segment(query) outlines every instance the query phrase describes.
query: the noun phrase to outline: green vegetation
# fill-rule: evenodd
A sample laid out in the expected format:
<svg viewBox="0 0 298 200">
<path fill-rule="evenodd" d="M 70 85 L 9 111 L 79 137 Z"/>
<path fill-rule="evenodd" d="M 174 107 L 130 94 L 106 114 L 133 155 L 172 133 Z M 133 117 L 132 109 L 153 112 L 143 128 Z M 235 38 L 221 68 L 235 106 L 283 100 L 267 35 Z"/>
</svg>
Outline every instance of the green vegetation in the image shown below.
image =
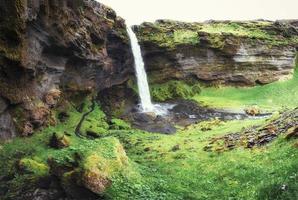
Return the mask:
<svg viewBox="0 0 298 200">
<path fill-rule="evenodd" d="M 39 176 L 43 176 L 48 174 L 49 172 L 49 168 L 46 164 L 40 163 L 34 160 L 26 158 L 19 160 L 19 167 L 24 171 L 27 173 L 32 173 Z"/>
<path fill-rule="evenodd" d="M 274 39 L 272 35 L 273 34 L 269 34 L 260 28 L 265 27 L 271 25 L 271 23 L 269 22 L 265 22 L 251 23 L 253 22 L 241 23 L 231 22 L 229 23 L 213 23 L 207 24 L 203 26 L 202 27 L 201 31 L 212 34 L 216 33 L 218 34 L 227 33 L 232 34 L 238 36 L 245 36 L 250 38 L 259 39 Z"/>
<path fill-rule="evenodd" d="M 225 42 L 225 38 L 224 35 L 228 35 L 230 34 L 235 36 L 241 38 L 257 39 L 262 40 L 270 46 L 275 46 L 293 44 L 298 44 L 297 36 L 291 35 L 291 37 L 285 37 L 281 35 L 277 32 L 268 31 L 269 27 L 273 25 L 273 22 L 265 21 L 258 21 L 236 22 L 221 22 L 199 23 L 187 23 L 172 21 L 163 21 L 165 22 L 147 23 L 140 27 L 138 36 L 141 41 L 148 41 L 153 42 L 161 47 L 172 48 L 178 45 L 185 44 L 193 44 L 191 45 L 199 44 L 200 38 L 198 33 L 202 33 L 206 35 L 211 44 L 215 48 L 222 48 Z"/>
<path fill-rule="evenodd" d="M 67 121 L 56 126 L 52 126 L 45 129 L 42 132 L 36 133 L 31 137 L 23 138 L 17 138 L 11 142 L 0 145 L 0 164 L 1 174 L 10 177 L 7 181 L 0 179 L 0 188 L 3 192 L 9 189 L 7 194 L 0 192 L 0 196 L 5 194 L 4 199 L 13 199 L 20 196 L 24 192 L 32 190 L 37 187 L 40 179 L 48 177 L 54 173 L 51 169 L 68 168 L 70 172 L 64 173 L 65 177 L 61 177 L 63 183 L 63 187 L 68 187 L 68 184 L 65 184 L 68 175 L 75 174 L 83 174 L 81 178 L 87 186 L 93 189 L 92 181 L 96 181 L 106 183 L 115 179 L 119 180 L 124 179 L 128 181 L 139 175 L 130 163 L 121 145 L 117 139 L 113 137 L 106 137 L 102 139 L 97 139 L 91 140 L 83 138 L 77 137 L 74 132 L 76 127 L 80 120 L 84 112 L 79 112 L 70 106 L 68 111 L 69 117 Z M 50 142 L 54 132 L 58 136 L 66 134 L 71 146 L 61 149 L 51 148 Z M 92 118 L 95 122 L 99 122 L 107 132 L 107 122 L 103 120 L 105 116 L 97 104 L 94 110 L 87 119 Z M 90 103 L 87 99 L 83 111 L 89 110 Z M 91 173 L 94 179 L 87 179 Z M 120 123 L 120 121 L 114 120 L 114 122 Z M 125 126 L 123 121 L 121 127 Z M 95 128 L 93 131 L 100 130 Z M 69 183 L 74 185 L 74 182 Z M 107 185 L 103 184 L 104 188 Z"/>
<path fill-rule="evenodd" d="M 114 118 L 114 119 L 111 120 L 111 129 L 116 130 L 127 130 L 131 129 L 131 125 L 123 120 Z"/>
<path fill-rule="evenodd" d="M 158 44 L 160 44 L 161 47 L 165 47 L 172 48 L 180 44 L 196 44 L 200 41 L 199 40 L 197 32 L 193 31 L 183 30 L 177 30 L 173 32 L 162 32 L 157 34 L 155 33 L 148 33 L 149 35 L 147 36 L 151 38 L 148 40 L 150 40 Z"/>
<path fill-rule="evenodd" d="M 289 142 L 282 137 L 273 143 L 267 146 L 250 150 L 246 149 L 238 149 L 228 152 L 220 153 L 203 151 L 203 148 L 207 143 L 211 137 L 223 135 L 230 132 L 240 131 L 244 127 L 249 127 L 253 125 L 263 124 L 265 120 L 252 120 L 223 122 L 206 122 L 194 125 L 184 130 L 180 130 L 176 135 L 171 135 L 149 134 L 138 131 L 117 132 L 113 134 L 124 144 L 129 157 L 133 160 L 138 162 L 143 181 L 145 182 L 131 185 L 131 183 L 123 183 L 121 186 L 128 189 L 129 197 L 123 196 L 114 199 L 208 199 L 286 199 L 293 200 L 297 198 L 298 194 L 297 168 L 298 160 L 294 158 L 297 154 L 297 149 L 293 146 L 296 141 Z M 212 130 L 206 131 L 202 131 L 207 127 Z M 284 187 L 288 189 L 281 189 Z"/>
<path fill-rule="evenodd" d="M 193 99 L 207 106 L 221 108 L 239 108 L 244 109 L 251 106 L 256 105 L 261 109 L 269 111 L 278 110 L 285 108 L 293 108 L 297 107 L 298 103 L 298 70 L 295 71 L 293 78 L 289 80 L 281 81 L 272 83 L 267 85 L 248 88 L 223 87 L 215 88 L 208 87 L 202 88 L 202 92 L 198 95 L 194 95 Z"/>
<path fill-rule="evenodd" d="M 197 44 L 198 42 L 198 33 L 194 31 L 190 31 L 186 30 L 187 31 L 181 30 L 177 30 L 175 31 L 174 32 L 173 37 L 175 45 L 176 44 Z"/>
<path fill-rule="evenodd" d="M 86 117 L 81 126 L 81 130 L 80 128 L 81 133 L 85 135 L 89 132 L 90 133 L 96 133 L 99 135 L 107 133 L 107 131 L 109 128 L 106 117 L 104 113 L 100 108 L 99 105 L 96 104 L 93 112 L 92 112 Z"/>
<path fill-rule="evenodd" d="M 10 143 L 0 144 L 0 169 L 5 178 L 0 178 L 0 198 L 5 199 L 15 199 L 30 191 L 34 192 L 41 179 L 50 178 L 54 175 L 58 176 L 61 186 L 67 193 L 76 194 L 76 182 L 96 194 L 104 194 L 104 198 L 120 200 L 130 199 L 143 200 L 148 199 L 152 200 L 217 199 L 235 199 L 260 200 L 267 199 L 294 200 L 298 199 L 297 139 L 286 139 L 283 132 L 275 141 L 264 146 L 247 149 L 242 146 L 238 146 L 233 150 L 223 152 L 215 145 L 212 152 L 204 151 L 204 147 L 209 144 L 212 138 L 222 136 L 255 126 L 270 124 L 270 119 L 254 119 L 223 121 L 216 119 L 199 123 L 186 127 L 178 127 L 176 135 L 166 135 L 150 133 L 134 129 L 127 122 L 113 117 L 108 123 L 107 118 L 99 105 L 95 104 L 94 110 L 86 116 L 81 128 L 83 135 L 97 134 L 97 139 L 90 139 L 78 137 L 74 132 L 84 113 L 90 111 L 92 105 L 91 101 L 87 99 L 80 110 L 69 105 L 64 107 L 63 111 L 67 110 L 68 117 L 66 121 L 55 126 L 50 126 L 28 138 L 17 138 Z M 155 99 L 162 101 L 173 98 L 191 98 L 210 106 L 235 109 L 252 107 L 256 106 L 262 110 L 277 111 L 284 108 L 292 108 L 297 107 L 298 75 L 296 71 L 293 79 L 251 88 L 234 88 L 230 87 L 212 88 L 206 87 L 202 88 L 197 85 L 179 81 L 171 81 L 167 83 L 153 86 L 151 91 Z M 59 140 L 67 137 L 67 145 L 60 149 L 51 147 L 50 142 L 54 132 Z M 276 119 L 279 113 L 271 117 Z M 62 173 L 60 169 L 68 169 Z"/>
<path fill-rule="evenodd" d="M 159 102 L 172 99 L 183 98 L 190 98 L 196 94 L 200 94 L 200 88 L 198 84 L 196 84 L 190 85 L 183 81 L 170 81 L 163 84 L 156 84 L 150 85 L 150 91 L 152 96 L 155 101 L 159 101 Z"/>
<path fill-rule="evenodd" d="M 13 178 L 0 185 L 1 189 L 10 188 L 4 199 L 12 199 L 35 187 L 41 177 L 49 176 L 49 168 L 65 166 L 70 167 L 71 171 L 67 172 L 61 178 L 64 187 L 69 192 L 75 192 L 71 187 L 74 183 L 72 178 L 81 173 L 84 186 L 97 194 L 106 189 L 105 197 L 109 199 L 153 199 L 237 199 L 296 199 L 298 194 L 297 167 L 297 140 L 287 140 L 282 136 L 274 142 L 266 146 L 249 150 L 241 148 L 222 153 L 204 151 L 204 146 L 210 142 L 210 138 L 224 135 L 228 133 L 240 131 L 244 127 L 248 127 L 268 123 L 266 119 L 235 121 L 224 122 L 216 119 L 212 121 L 195 124 L 188 127 L 179 129 L 176 135 L 167 135 L 155 134 L 129 128 L 127 123 L 119 119 L 112 119 L 111 124 L 104 138 L 92 140 L 77 137 L 73 132 L 82 115 L 71 107 L 69 113 L 69 119 L 64 123 L 45 129 L 40 133 L 28 138 L 19 138 L 10 143 L 2 145 L 0 152 L 0 167 L 3 174 L 13 174 Z M 67 133 L 71 142 L 70 146 L 60 150 L 49 147 L 49 142 L 53 132 L 63 132 Z M 97 117 L 95 113 L 101 113 L 99 105 L 88 117 Z M 87 101 L 83 110 L 87 111 L 90 105 Z M 101 115 L 98 120 L 105 119 L 105 115 Z M 126 151 L 126 155 L 119 141 L 123 144 Z M 112 187 L 107 183 L 112 179 Z M 99 183 L 103 187 L 93 187 Z"/>
<path fill-rule="evenodd" d="M 187 99 L 192 97 L 195 95 L 200 93 L 200 87 L 198 82 L 185 81 L 177 80 L 173 80 L 160 84 L 150 84 L 150 92 L 153 100 L 158 102 L 162 102 L 168 100 L 174 99 L 181 98 Z M 131 80 L 128 83 L 128 87 L 129 87 L 134 90 L 135 93 L 138 93 L 138 89 L 136 84 Z"/>
</svg>

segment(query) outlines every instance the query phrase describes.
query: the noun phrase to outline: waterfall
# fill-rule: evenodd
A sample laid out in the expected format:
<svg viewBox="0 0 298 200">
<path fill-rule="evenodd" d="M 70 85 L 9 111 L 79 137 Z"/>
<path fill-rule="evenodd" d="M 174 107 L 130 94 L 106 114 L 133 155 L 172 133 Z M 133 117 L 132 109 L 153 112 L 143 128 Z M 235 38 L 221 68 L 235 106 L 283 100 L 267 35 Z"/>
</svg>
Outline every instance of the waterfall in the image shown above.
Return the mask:
<svg viewBox="0 0 298 200">
<path fill-rule="evenodd" d="M 140 46 L 139 46 L 137 38 L 135 34 L 130 26 L 127 26 L 127 30 L 130 40 L 135 63 L 135 68 L 137 80 L 138 89 L 141 102 L 141 106 L 142 112 L 154 112 L 155 109 L 153 103 L 152 105 L 151 99 L 147 76 L 145 69 Z"/>
</svg>

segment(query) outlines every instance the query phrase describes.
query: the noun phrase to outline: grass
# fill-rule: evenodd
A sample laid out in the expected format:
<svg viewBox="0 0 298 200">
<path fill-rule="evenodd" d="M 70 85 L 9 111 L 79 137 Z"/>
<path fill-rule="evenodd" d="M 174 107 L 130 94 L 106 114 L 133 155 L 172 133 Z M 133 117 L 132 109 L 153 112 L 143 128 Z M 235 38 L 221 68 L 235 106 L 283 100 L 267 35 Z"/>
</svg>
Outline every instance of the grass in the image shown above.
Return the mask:
<svg viewBox="0 0 298 200">
<path fill-rule="evenodd" d="M 123 144 L 131 163 L 128 168 L 118 175 L 112 175 L 113 185 L 106 191 L 105 198 L 110 199 L 163 200 L 202 199 L 269 199 L 297 199 L 298 192 L 297 147 L 293 147 L 298 140 L 287 141 L 282 137 L 267 146 L 250 150 L 239 148 L 229 152 L 220 153 L 203 151 L 203 147 L 209 143 L 209 138 L 239 131 L 243 128 L 266 123 L 266 119 L 235 121 L 222 122 L 217 120 L 192 125 L 186 128 L 178 128 L 178 133 L 174 135 L 165 135 L 150 133 L 129 128 L 123 121 L 115 119 L 112 120 L 116 130 L 109 130 L 105 139 L 88 140 L 79 138 L 74 135 L 73 131 L 81 116 L 75 109 L 71 109 L 68 121 L 55 127 L 49 127 L 42 132 L 29 138 L 19 138 L 10 143 L 2 145 L 0 152 L 0 160 L 1 174 L 13 175 L 13 179 L 4 184 L 0 184 L 2 189 L 9 188 L 9 194 L 3 199 L 12 199 L 33 187 L 39 177 L 48 173 L 47 159 L 53 158 L 57 164 L 73 163 L 75 159 L 74 155 L 79 155 L 81 169 L 91 173 L 98 172 L 97 167 L 105 171 L 101 172 L 108 176 L 110 172 L 117 171 L 124 163 L 128 162 L 124 152 L 118 155 L 119 149 L 117 145 L 113 146 L 115 142 L 119 145 L 118 139 Z M 48 143 L 52 132 L 68 131 L 71 142 L 71 146 L 62 150 L 50 149 Z M 28 174 L 20 174 L 15 164 L 21 159 Z M 100 112 L 95 109 L 95 113 Z"/>
<path fill-rule="evenodd" d="M 286 108 L 294 108 L 298 106 L 298 71 L 296 69 L 292 79 L 283 81 L 275 82 L 267 85 L 248 88 L 223 87 L 215 88 L 207 87 L 202 89 L 200 94 L 194 96 L 193 99 L 207 106 L 220 108 L 237 109 L 243 109 L 251 106 L 256 105 L 263 110 L 270 111 L 274 111 Z"/>
<path fill-rule="evenodd" d="M 294 141 L 288 142 L 282 137 L 273 143 L 265 147 L 250 150 L 246 149 L 237 149 L 229 152 L 221 153 L 211 153 L 203 151 L 204 146 L 210 137 L 226 134 L 228 132 L 240 131 L 242 128 L 264 123 L 264 120 L 245 120 L 240 123 L 237 121 L 232 121 L 218 125 L 212 126 L 212 130 L 203 132 L 199 130 L 206 125 L 205 123 L 194 125 L 185 130 L 181 130 L 175 135 L 145 134 L 147 133 L 131 131 L 119 134 L 119 138 L 125 146 L 129 157 L 136 162 L 138 162 L 140 171 L 142 178 L 146 184 L 141 186 L 141 188 L 147 188 L 141 192 L 134 192 L 121 199 L 233 199 L 286 199 L 293 200 L 298 197 L 298 179 L 297 175 L 298 171 L 296 167 L 298 163 L 297 154 L 297 149 L 293 148 Z M 176 145 L 179 145 L 178 150 L 173 150 Z M 283 190 L 284 185 L 287 189 Z"/>
<path fill-rule="evenodd" d="M 138 175 L 129 161 L 121 145 L 117 139 L 113 137 L 107 137 L 100 139 L 89 140 L 84 138 L 77 137 L 75 134 L 75 129 L 81 118 L 84 112 L 89 110 L 90 102 L 87 100 L 82 113 L 71 107 L 68 109 L 69 118 L 66 122 L 46 128 L 40 132 L 35 133 L 32 137 L 21 138 L 17 138 L 8 143 L 0 144 L 0 166 L 1 176 L 8 177 L 8 180 L 0 179 L 0 199 L 14 199 L 21 196 L 25 192 L 35 189 L 38 184 L 40 179 L 50 176 L 50 169 L 54 162 L 54 168 L 58 167 L 75 166 L 74 172 L 91 173 L 102 177 L 107 176 L 109 179 L 122 180 L 121 176 L 128 181 Z M 50 147 L 50 141 L 53 133 L 62 134 L 66 134 L 70 141 L 70 146 L 62 149 L 55 149 Z M 98 104 L 87 119 L 90 123 L 90 118 L 95 121 L 102 124 L 107 132 L 107 122 L 103 120 L 105 117 Z M 121 129 L 125 124 L 121 121 L 115 121 Z M 94 131 L 98 131 L 96 128 Z"/>
<path fill-rule="evenodd" d="M 35 188 L 39 178 L 50 175 L 49 159 L 54 161 L 57 165 L 71 165 L 75 162 L 78 168 L 74 171 L 87 174 L 89 178 L 95 175 L 112 179 L 112 187 L 108 188 L 104 195 L 105 199 L 126 200 L 185 200 L 198 200 L 202 199 L 223 200 L 243 199 L 248 200 L 298 200 L 298 155 L 297 151 L 298 143 L 297 139 L 286 140 L 282 134 L 273 142 L 263 147 L 248 149 L 241 147 L 225 152 L 207 152 L 203 150 L 212 137 L 222 136 L 229 133 L 238 132 L 245 128 L 269 123 L 267 119 L 222 121 L 214 120 L 192 125 L 186 128 L 178 127 L 178 132 L 174 135 L 166 135 L 149 133 L 131 128 L 129 124 L 119 119 L 112 119 L 109 125 L 106 117 L 97 104 L 94 111 L 88 115 L 82 126 L 82 131 L 90 129 L 96 132 L 104 131 L 99 135 L 104 138 L 92 140 L 76 137 L 74 131 L 83 114 L 90 109 L 90 101 L 86 101 L 82 114 L 72 107 L 68 108 L 69 119 L 65 122 L 45 129 L 27 138 L 17 138 L 11 142 L 0 145 L 0 164 L 1 176 L 10 177 L 8 181 L 0 178 L 0 199 L 14 199 Z M 297 96 L 298 78 L 296 71 L 293 79 L 289 80 L 251 88 L 234 88 L 230 87 L 214 88 L 203 88 L 200 95 L 195 95 L 194 99 L 206 105 L 227 108 L 237 109 L 257 104 L 261 109 L 272 110 L 278 110 L 282 108 L 293 108 L 298 106 Z M 70 141 L 70 147 L 62 149 L 54 149 L 49 147 L 49 142 L 53 132 L 60 134 L 67 134 Z M 65 180 L 74 173 L 67 173 Z M 122 149 L 123 144 L 126 154 Z"/>
</svg>

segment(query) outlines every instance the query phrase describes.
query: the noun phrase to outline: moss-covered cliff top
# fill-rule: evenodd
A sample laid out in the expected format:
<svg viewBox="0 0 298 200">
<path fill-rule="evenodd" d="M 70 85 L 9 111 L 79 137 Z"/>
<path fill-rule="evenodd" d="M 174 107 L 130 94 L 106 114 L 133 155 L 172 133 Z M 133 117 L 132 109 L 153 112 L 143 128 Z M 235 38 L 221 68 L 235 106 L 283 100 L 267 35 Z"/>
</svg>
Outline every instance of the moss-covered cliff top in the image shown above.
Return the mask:
<svg viewBox="0 0 298 200">
<path fill-rule="evenodd" d="M 263 42 L 266 44 L 274 46 L 285 45 L 289 45 L 298 46 L 298 22 L 293 20 L 291 21 L 266 21 L 262 20 L 256 21 L 209 21 L 202 23 L 195 22 L 191 23 L 167 20 L 158 20 L 154 23 L 145 22 L 139 26 L 135 26 L 135 30 L 137 33 L 138 37 L 141 42 L 152 42 L 158 44 L 158 46 L 171 48 L 177 45 L 184 44 L 199 44 L 201 35 L 216 36 L 217 43 L 224 40 L 229 36 L 235 36 L 238 38 L 242 38 L 255 39 Z M 214 45 L 218 47 L 222 45 Z"/>
</svg>

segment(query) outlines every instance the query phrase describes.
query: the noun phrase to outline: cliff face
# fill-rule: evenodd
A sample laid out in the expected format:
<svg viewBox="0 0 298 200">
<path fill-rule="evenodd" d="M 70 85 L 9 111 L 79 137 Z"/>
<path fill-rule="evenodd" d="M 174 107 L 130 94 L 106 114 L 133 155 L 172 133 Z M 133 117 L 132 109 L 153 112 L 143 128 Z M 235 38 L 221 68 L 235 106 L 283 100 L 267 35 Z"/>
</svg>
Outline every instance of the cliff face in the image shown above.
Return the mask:
<svg viewBox="0 0 298 200">
<path fill-rule="evenodd" d="M 0 1 L 0 132 L 0 138 L 8 138 L 14 136 L 18 132 L 24 135 L 32 134 L 34 129 L 52 123 L 49 119 L 51 114 L 51 108 L 55 107 L 59 99 L 68 97 L 74 94 L 83 93 L 93 93 L 124 82 L 133 71 L 133 60 L 127 35 L 124 20 L 116 16 L 114 11 L 92 0 L 35 1 L 27 0 Z"/>
<path fill-rule="evenodd" d="M 296 52 L 298 45 L 298 21 L 279 21 L 275 22 L 263 21 L 234 22 L 228 21 L 212 21 L 204 23 L 185 23 L 181 22 L 160 20 L 154 23 L 144 23 L 134 28 L 137 33 L 143 52 L 148 73 L 152 83 L 160 83 L 165 82 L 171 79 L 186 79 L 193 78 L 207 83 L 218 84 L 250 86 L 258 84 L 265 84 L 285 78 L 291 77 L 293 71 Z"/>
</svg>

